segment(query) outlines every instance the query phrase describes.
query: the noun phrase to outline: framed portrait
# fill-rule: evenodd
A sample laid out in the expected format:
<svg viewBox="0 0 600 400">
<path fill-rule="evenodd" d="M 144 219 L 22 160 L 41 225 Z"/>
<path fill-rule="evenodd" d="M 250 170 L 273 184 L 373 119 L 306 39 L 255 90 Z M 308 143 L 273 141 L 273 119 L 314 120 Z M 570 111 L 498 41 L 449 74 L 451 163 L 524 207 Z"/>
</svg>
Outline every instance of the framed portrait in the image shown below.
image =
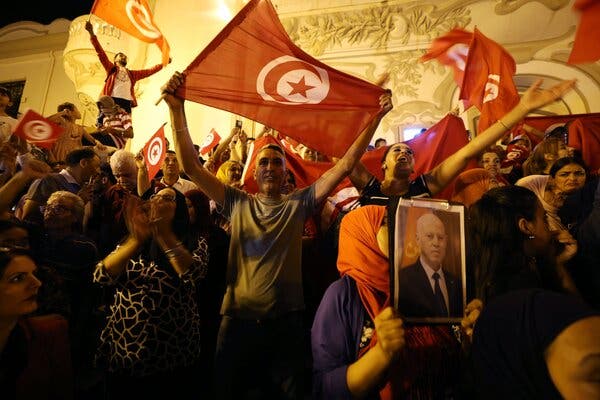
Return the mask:
<svg viewBox="0 0 600 400">
<path fill-rule="evenodd" d="M 388 205 L 388 220 L 390 248 L 390 288 L 394 306 L 408 323 L 460 323 L 466 304 L 466 286 L 465 215 L 464 205 L 441 200 L 418 198 L 403 199 L 394 197 Z"/>
</svg>

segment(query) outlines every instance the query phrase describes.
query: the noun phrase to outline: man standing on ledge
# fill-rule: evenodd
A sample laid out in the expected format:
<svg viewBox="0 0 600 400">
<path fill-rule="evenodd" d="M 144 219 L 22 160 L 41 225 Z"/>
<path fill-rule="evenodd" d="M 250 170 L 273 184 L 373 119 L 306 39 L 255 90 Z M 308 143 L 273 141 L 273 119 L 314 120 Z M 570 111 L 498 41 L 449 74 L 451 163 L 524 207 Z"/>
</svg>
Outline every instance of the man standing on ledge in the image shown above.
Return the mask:
<svg viewBox="0 0 600 400">
<path fill-rule="evenodd" d="M 304 342 L 303 312 L 304 306 L 301 265 L 303 223 L 344 177 L 349 174 L 369 143 L 383 116 L 392 109 L 391 93 L 387 92 L 380 99 L 381 111 L 369 126 L 361 133 L 339 161 L 313 184 L 288 195 L 281 194 L 282 185 L 286 176 L 286 162 L 283 150 L 278 145 L 268 144 L 257 152 L 255 176 L 259 190 L 255 196 L 222 183 L 199 163 L 187 126 L 183 99 L 174 95 L 175 91 L 183 82 L 185 76 L 176 72 L 162 90 L 170 110 L 175 149 L 184 171 L 205 193 L 222 207 L 222 214 L 231 221 L 231 235 L 227 271 L 227 286 L 221 310 L 222 317 L 215 356 L 215 394 L 218 399 L 241 399 L 258 392 L 257 398 L 302 399 L 304 395 L 304 354 L 308 348 Z"/>
<path fill-rule="evenodd" d="M 416 241 L 420 251 L 419 259 L 413 264 L 399 270 L 399 287 L 398 291 L 400 312 L 407 317 L 462 317 L 462 284 L 454 275 L 444 269 L 442 265 L 446 254 L 447 244 L 447 236 L 443 222 L 435 214 L 429 213 L 419 217 L 416 224 Z"/>
<path fill-rule="evenodd" d="M 159 71 L 163 68 L 162 64 L 158 64 L 151 68 L 140 70 L 130 70 L 126 68 L 127 62 L 127 56 L 120 52 L 115 55 L 113 62 L 111 62 L 94 33 L 92 23 L 88 20 L 85 25 L 85 29 L 90 33 L 90 40 L 96 51 L 100 62 L 106 71 L 107 75 L 101 95 L 106 95 L 112 97 L 117 105 L 124 109 L 129 114 L 131 114 L 132 108 L 137 106 L 137 101 L 135 95 L 135 85 L 137 81 L 150 76 Z"/>
</svg>

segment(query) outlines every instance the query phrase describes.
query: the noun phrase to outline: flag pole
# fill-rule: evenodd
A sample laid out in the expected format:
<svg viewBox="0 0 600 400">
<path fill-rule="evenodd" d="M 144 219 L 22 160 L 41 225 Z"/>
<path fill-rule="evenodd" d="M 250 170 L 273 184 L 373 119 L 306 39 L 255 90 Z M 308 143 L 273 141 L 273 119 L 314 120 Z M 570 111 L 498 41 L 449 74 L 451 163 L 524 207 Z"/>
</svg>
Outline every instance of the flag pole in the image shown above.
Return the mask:
<svg viewBox="0 0 600 400">
<path fill-rule="evenodd" d="M 157 105 L 166 97 L 166 93 L 163 92 L 156 102 L 155 101 L 155 106 L 159 106 Z"/>
<path fill-rule="evenodd" d="M 91 16 L 98 0 L 94 0 L 94 2 L 91 9 L 89 14 L 88 15 L 88 23 L 91 19 Z"/>
</svg>

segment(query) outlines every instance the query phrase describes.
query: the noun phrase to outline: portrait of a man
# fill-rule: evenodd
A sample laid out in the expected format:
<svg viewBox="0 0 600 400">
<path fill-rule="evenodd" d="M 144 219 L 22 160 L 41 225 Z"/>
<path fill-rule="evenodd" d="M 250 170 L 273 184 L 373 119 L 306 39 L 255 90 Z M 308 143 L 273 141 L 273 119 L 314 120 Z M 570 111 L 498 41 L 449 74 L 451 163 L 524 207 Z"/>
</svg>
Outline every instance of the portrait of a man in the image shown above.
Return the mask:
<svg viewBox="0 0 600 400">
<path fill-rule="evenodd" d="M 433 213 L 425 213 L 417 219 L 414 235 L 419 251 L 419 256 L 413 264 L 398 269 L 398 310 L 407 317 L 429 317 L 454 318 L 462 316 L 463 311 L 462 292 L 462 280 L 445 267 L 445 261 L 448 245 L 448 236 L 447 229 L 442 220 Z"/>
</svg>

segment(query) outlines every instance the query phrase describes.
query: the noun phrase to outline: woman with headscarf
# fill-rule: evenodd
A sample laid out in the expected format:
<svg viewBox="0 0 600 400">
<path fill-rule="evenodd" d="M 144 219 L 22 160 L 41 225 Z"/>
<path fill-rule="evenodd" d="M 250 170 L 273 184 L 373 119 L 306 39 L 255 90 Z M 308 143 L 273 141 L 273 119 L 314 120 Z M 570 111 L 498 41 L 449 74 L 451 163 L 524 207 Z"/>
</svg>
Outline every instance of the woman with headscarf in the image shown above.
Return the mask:
<svg viewBox="0 0 600 400">
<path fill-rule="evenodd" d="M 587 173 L 587 167 L 581 159 L 574 157 L 564 157 L 555 161 L 550 168 L 547 175 L 532 175 L 526 176 L 517 181 L 515 185 L 524 187 L 534 192 L 540 201 L 547 214 L 549 225 L 552 230 L 559 230 L 566 229 L 558 214 L 567 197 L 572 195 L 583 188 L 586 183 Z"/>
<path fill-rule="evenodd" d="M 243 165 L 238 161 L 231 160 L 227 160 L 219 167 L 217 171 L 216 176 L 222 183 L 236 187 L 240 188 L 243 169 Z"/>
<path fill-rule="evenodd" d="M 126 240 L 95 267 L 94 280 L 103 285 L 113 285 L 115 289 L 114 300 L 101 335 L 98 361 L 103 361 L 108 369 L 107 387 L 110 395 L 116 398 L 157 398 L 168 394 L 174 398 L 182 398 L 199 390 L 198 369 L 200 354 L 200 320 L 197 301 L 196 285 L 203 275 L 208 259 L 206 241 L 189 236 L 189 217 L 184 195 L 171 188 L 164 188 L 151 196 L 147 204 L 138 204 L 133 196 L 126 213 L 129 235 Z"/>
<path fill-rule="evenodd" d="M 379 398 L 383 399 L 424 398 L 451 398 L 458 380 L 458 365 L 460 345 L 449 326 L 431 326 L 427 325 L 404 327 L 402 321 L 391 307 L 388 250 L 388 236 L 386 220 L 386 206 L 364 206 L 347 214 L 342 221 L 340 232 L 340 247 L 337 266 L 342 277 L 328 288 L 317 311 L 311 331 L 313 360 L 313 395 L 317 399 Z"/>
</svg>

